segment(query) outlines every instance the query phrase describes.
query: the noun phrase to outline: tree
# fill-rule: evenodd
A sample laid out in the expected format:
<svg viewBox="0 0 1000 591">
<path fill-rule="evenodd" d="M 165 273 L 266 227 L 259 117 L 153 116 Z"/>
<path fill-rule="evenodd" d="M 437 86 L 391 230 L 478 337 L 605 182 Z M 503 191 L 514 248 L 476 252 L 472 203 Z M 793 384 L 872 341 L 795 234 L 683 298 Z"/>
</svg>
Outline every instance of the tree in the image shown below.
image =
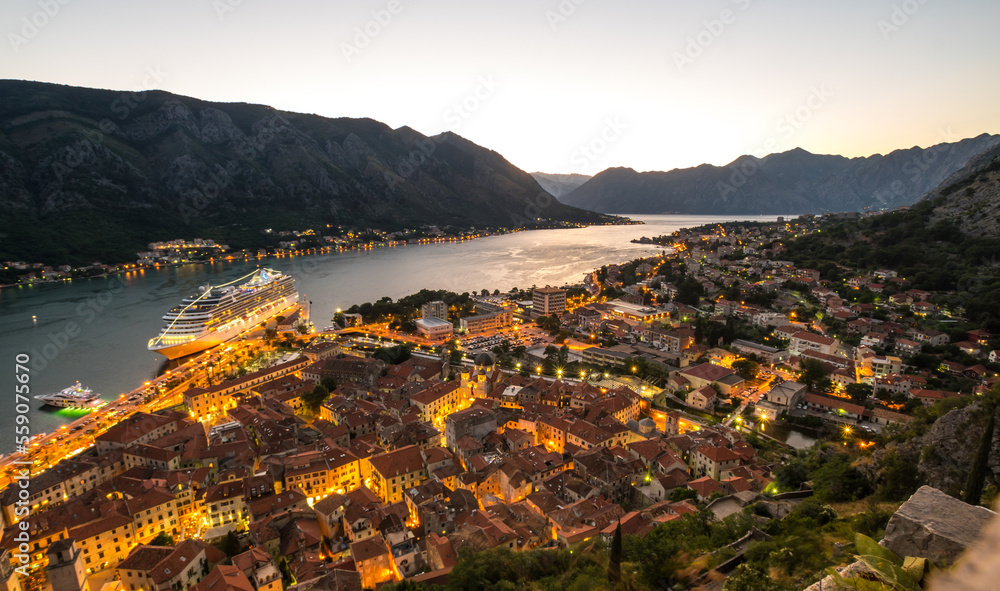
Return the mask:
<svg viewBox="0 0 1000 591">
<path fill-rule="evenodd" d="M 968 477 L 963 501 L 972 505 L 980 504 L 986 476 L 995 427 L 995 413 L 991 404 L 987 409 L 990 414 Z"/>
<path fill-rule="evenodd" d="M 332 377 L 327 376 L 321 379 L 320 384 L 324 387 L 330 392 L 336 391 L 337 385 L 336 380 Z"/>
<path fill-rule="evenodd" d="M 679 487 L 671 491 L 671 492 L 668 498 L 672 502 L 677 502 L 689 499 L 697 499 L 697 493 L 692 489 L 684 487 L 682 488 Z"/>
<path fill-rule="evenodd" d="M 769 591 L 777 589 L 775 582 L 771 580 L 769 574 L 759 566 L 754 564 L 741 564 L 737 568 L 734 574 L 727 579 L 724 589 L 726 591 Z"/>
<path fill-rule="evenodd" d="M 231 558 L 232 557 L 240 553 L 241 549 L 239 540 L 234 532 L 230 530 L 224 539 L 216 543 L 217 548 Z"/>
<path fill-rule="evenodd" d="M 323 402 L 329 399 L 330 391 L 321 384 L 316 386 L 315 386 L 313 390 L 301 396 L 303 405 L 313 413 L 317 411 Z"/>
<path fill-rule="evenodd" d="M 740 359 L 732 363 L 732 369 L 738 373 L 742 377 L 747 380 L 751 380 L 756 378 L 759 368 L 758 364 L 751 360 L 747 359 Z"/>
<path fill-rule="evenodd" d="M 860 383 L 848 384 L 845 388 L 846 394 L 851 398 L 852 402 L 859 404 L 863 404 L 865 400 L 871 396 L 873 392 L 873 388 L 871 385 Z"/>
<path fill-rule="evenodd" d="M 609 569 L 609 580 L 613 583 L 618 583 L 621 579 L 622 538 L 621 523 L 619 518 L 610 548 Z"/>
<path fill-rule="evenodd" d="M 816 359 L 808 358 L 800 361 L 800 368 L 802 372 L 802 379 L 804 384 L 811 389 L 819 381 L 826 377 L 827 373 L 826 367 L 824 363 Z"/>
<path fill-rule="evenodd" d="M 149 542 L 149 545 L 158 546 L 173 546 L 174 542 L 173 538 L 168 532 L 164 531 L 159 533 L 156 537 Z"/>
</svg>

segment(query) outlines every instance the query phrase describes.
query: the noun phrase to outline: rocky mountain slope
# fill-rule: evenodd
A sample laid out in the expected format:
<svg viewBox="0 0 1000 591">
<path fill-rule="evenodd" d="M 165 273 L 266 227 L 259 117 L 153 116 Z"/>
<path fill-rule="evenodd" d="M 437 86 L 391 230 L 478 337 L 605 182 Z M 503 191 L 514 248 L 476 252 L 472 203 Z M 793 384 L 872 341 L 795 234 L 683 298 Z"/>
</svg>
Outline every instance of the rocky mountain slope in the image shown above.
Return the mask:
<svg viewBox="0 0 1000 591">
<path fill-rule="evenodd" d="M 952 175 L 924 198 L 941 202 L 934 210 L 932 216 L 933 223 L 950 222 L 961 229 L 967 235 L 981 237 L 997 237 L 1000 233 L 1000 146 L 997 146 L 972 159 L 964 168 Z M 994 265 L 996 257 L 999 253 L 994 253 Z"/>
<path fill-rule="evenodd" d="M 553 174 L 536 172 L 531 174 L 543 189 L 556 198 L 560 198 L 581 186 L 593 177 L 580 174 Z"/>
<path fill-rule="evenodd" d="M 5 212 L 0 225 L 0 259 L 49 260 L 80 255 L 83 260 L 110 256 L 108 239 L 133 250 L 151 240 L 199 235 L 219 228 L 239 226 L 252 232 L 264 227 L 296 228 L 338 224 L 387 228 L 433 225 L 520 226 L 536 219 L 581 222 L 607 221 L 605 217 L 558 203 L 547 194 L 529 174 L 513 166 L 499 154 L 450 133 L 429 138 L 409 128 L 394 129 L 371 119 L 328 118 L 242 103 L 213 103 L 160 91 L 130 93 L 10 80 L 0 81 L 0 206 Z M 102 244 L 89 239 L 97 233 L 104 234 Z"/>
<path fill-rule="evenodd" d="M 950 411 L 936 420 L 924 434 L 899 442 L 892 442 L 885 449 L 875 452 L 869 462 L 860 466 L 876 480 L 880 479 L 879 470 L 884 471 L 890 463 L 890 458 L 894 456 L 904 463 L 915 464 L 920 481 L 954 496 L 961 496 L 989 416 L 982 403 L 976 402 L 967 406 Z M 994 432 L 987 472 L 987 485 L 1000 485 L 1000 433 Z M 995 413 L 1000 417 L 1000 409 L 995 409 Z"/>
<path fill-rule="evenodd" d="M 889 209 L 913 203 L 979 154 L 1000 144 L 1000 136 L 983 134 L 977 137 L 922 149 L 917 147 L 864 158 L 818 155 L 797 149 L 760 158 L 744 156 L 723 167 L 708 165 L 662 172 L 640 173 L 628 168 L 609 168 L 561 199 L 564 203 L 596 211 L 632 214 L 674 213 L 697 214 L 794 214 Z"/>
</svg>

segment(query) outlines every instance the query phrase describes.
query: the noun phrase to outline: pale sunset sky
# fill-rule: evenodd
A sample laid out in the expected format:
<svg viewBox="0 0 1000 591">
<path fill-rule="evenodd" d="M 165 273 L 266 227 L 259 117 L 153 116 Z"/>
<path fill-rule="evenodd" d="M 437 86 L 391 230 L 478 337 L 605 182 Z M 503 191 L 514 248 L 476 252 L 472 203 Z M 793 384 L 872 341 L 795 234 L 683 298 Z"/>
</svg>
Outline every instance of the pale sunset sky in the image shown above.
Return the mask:
<svg viewBox="0 0 1000 591">
<path fill-rule="evenodd" d="M 428 135 L 450 130 L 499 153 L 527 171 L 594 174 L 613 165 L 661 171 L 707 163 L 722 165 L 745 153 L 758 155 L 800 147 L 815 153 L 865 156 L 1000 131 L 1000 3 L 995 0 L 706 0 L 507 0 L 499 2 L 444 0 L 168 0 L 4 0 L 0 7 L 5 44 L 0 50 L 0 77 L 123 90 L 154 88 L 213 101 L 262 103 L 284 110 L 334 117 L 371 117 L 395 128 L 406 125 Z"/>
</svg>

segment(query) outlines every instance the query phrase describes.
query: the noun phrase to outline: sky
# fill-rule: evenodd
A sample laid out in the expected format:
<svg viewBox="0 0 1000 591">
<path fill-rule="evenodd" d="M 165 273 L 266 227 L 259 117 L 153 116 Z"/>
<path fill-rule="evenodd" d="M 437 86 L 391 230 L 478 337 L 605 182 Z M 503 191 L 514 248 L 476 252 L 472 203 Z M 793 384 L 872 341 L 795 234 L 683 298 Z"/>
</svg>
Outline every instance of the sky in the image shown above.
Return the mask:
<svg viewBox="0 0 1000 591">
<path fill-rule="evenodd" d="M 370 117 L 394 127 L 409 126 L 429 136 L 449 130 L 496 151 L 526 171 L 593 174 L 620 165 L 642 171 L 727 164 L 742 154 L 763 155 L 799 147 L 817 153 L 865 156 L 915 146 L 927 146 L 1000 131 L 1000 2 L 989 0 L 492 0 L 4 0 L 0 5 L 0 25 L 6 41 L 0 51 L 0 77 L 121 90 L 159 89 L 212 101 L 261 103 L 285 110 L 335 117 Z"/>
</svg>

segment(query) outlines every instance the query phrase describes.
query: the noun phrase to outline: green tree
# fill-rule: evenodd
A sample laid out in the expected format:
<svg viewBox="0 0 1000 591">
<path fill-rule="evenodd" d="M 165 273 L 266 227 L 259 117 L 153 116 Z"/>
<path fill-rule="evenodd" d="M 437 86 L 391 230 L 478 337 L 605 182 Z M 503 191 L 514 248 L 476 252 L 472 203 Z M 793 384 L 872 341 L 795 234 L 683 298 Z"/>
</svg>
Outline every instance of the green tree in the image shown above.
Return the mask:
<svg viewBox="0 0 1000 591">
<path fill-rule="evenodd" d="M 738 373 L 742 377 L 747 380 L 751 380 L 757 377 L 759 367 L 757 363 L 748 359 L 740 359 L 732 363 L 732 369 Z"/>
<path fill-rule="evenodd" d="M 164 531 L 159 533 L 156 537 L 149 542 L 150 545 L 159 546 L 174 546 L 174 539 L 168 532 Z"/>
<path fill-rule="evenodd" d="M 770 577 L 768 573 L 762 568 L 755 564 L 744 563 L 738 566 L 735 572 L 727 580 L 724 589 L 726 591 L 776 591 L 781 589 Z"/>
<path fill-rule="evenodd" d="M 804 384 L 811 389 L 821 380 L 826 377 L 827 373 L 825 363 L 816 359 L 808 358 L 800 360 L 800 368 L 802 373 L 801 378 Z"/>
<path fill-rule="evenodd" d="M 907 498 L 916 491 L 921 482 L 920 476 L 917 467 L 919 462 L 917 457 L 894 450 L 885 453 L 877 463 L 881 483 L 876 492 L 881 499 L 889 501 L 900 501 Z"/>
<path fill-rule="evenodd" d="M 968 477 L 963 501 L 972 505 L 980 505 L 983 490 L 988 469 L 988 463 L 993 440 L 993 436 L 995 428 L 995 412 L 990 404 L 987 409 L 990 414 Z"/>
<path fill-rule="evenodd" d="M 873 388 L 871 385 L 860 383 L 853 384 L 848 384 L 845 388 L 845 392 L 851 399 L 853 403 L 862 404 L 873 394 Z"/>
<path fill-rule="evenodd" d="M 677 488 L 672 490 L 668 498 L 672 502 L 677 502 L 689 499 L 697 499 L 697 493 L 693 489 L 685 488 Z"/>
<path fill-rule="evenodd" d="M 560 366 L 565 366 L 568 361 L 569 349 L 567 345 L 563 345 L 559 350 L 557 356 L 557 361 Z"/>
<path fill-rule="evenodd" d="M 311 413 L 316 413 L 321 405 L 330 397 L 330 391 L 321 384 L 316 386 L 315 386 L 313 390 L 301 396 L 302 403 Z"/>
<path fill-rule="evenodd" d="M 622 538 L 621 525 L 621 521 L 619 520 L 616 527 L 610 550 L 609 567 L 609 580 L 613 583 L 618 583 L 621 579 Z"/>
<path fill-rule="evenodd" d="M 235 533 L 231 529 L 224 538 L 215 544 L 217 549 L 225 553 L 230 558 L 240 553 L 241 547 L 239 540 Z"/>
</svg>

